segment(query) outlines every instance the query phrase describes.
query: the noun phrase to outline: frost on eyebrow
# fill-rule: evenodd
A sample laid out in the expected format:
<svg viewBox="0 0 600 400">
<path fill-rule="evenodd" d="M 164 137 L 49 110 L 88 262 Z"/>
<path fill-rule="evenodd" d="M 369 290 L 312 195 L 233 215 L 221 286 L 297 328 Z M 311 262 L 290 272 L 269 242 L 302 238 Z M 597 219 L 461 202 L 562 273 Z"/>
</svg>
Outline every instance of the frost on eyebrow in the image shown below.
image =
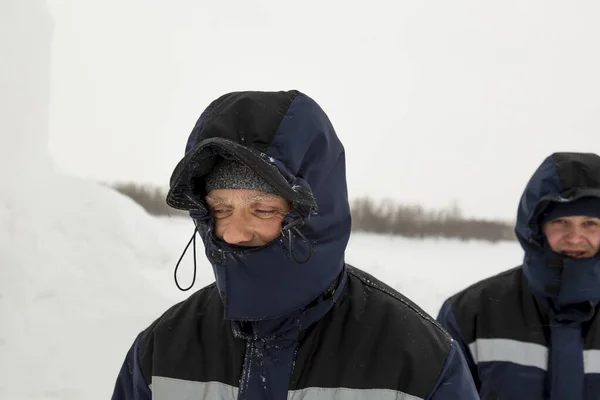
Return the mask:
<svg viewBox="0 0 600 400">
<path fill-rule="evenodd" d="M 257 203 L 268 201 L 275 201 L 279 202 L 283 198 L 273 194 L 266 193 L 262 194 L 243 196 L 233 196 L 228 198 L 217 196 L 211 196 L 207 195 L 206 200 L 211 206 L 222 205 L 228 206 L 241 205 L 245 206 Z"/>
</svg>

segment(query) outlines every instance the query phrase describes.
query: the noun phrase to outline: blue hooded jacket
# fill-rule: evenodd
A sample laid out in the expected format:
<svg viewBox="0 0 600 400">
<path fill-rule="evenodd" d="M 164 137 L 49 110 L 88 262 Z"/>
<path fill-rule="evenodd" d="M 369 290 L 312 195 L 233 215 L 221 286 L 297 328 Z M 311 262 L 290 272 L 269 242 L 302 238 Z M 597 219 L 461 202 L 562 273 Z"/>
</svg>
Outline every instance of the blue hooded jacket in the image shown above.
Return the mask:
<svg viewBox="0 0 600 400">
<path fill-rule="evenodd" d="M 600 399 L 600 321 L 597 304 L 600 299 L 600 254 L 591 258 L 577 259 L 553 252 L 542 233 L 542 222 L 549 207 L 556 203 L 570 203 L 585 197 L 600 198 L 600 157 L 594 154 L 580 153 L 555 153 L 547 158 L 534 173 L 527 185 L 520 201 L 515 232 L 525 254 L 522 266 L 475 284 L 446 301 L 441 309 L 438 319 L 460 344 L 466 355 L 474 378 L 483 399 L 489 398 L 573 400 Z"/>
<path fill-rule="evenodd" d="M 305 399 L 476 399 L 477 395 L 461 352 L 433 320 L 390 288 L 345 263 L 344 254 L 351 230 L 351 220 L 347 194 L 344 149 L 325 113 L 311 98 L 297 91 L 271 93 L 259 92 L 230 93 L 214 101 L 200 117 L 189 138 L 185 156 L 174 170 L 167 200 L 171 206 L 189 211 L 204 242 L 206 255 L 214 270 L 217 283 L 203 289 L 170 310 L 137 339 L 127 357 L 115 388 L 114 400 L 150 399 L 150 385 L 154 398 L 177 399 L 213 398 L 264 399 L 300 398 Z M 263 246 L 250 248 L 230 245 L 214 236 L 214 222 L 205 202 L 205 179 L 219 157 L 234 159 L 246 165 L 292 203 L 292 208 L 283 221 L 281 237 Z M 375 354 L 366 353 L 362 356 L 356 345 L 377 326 L 402 324 L 412 344 L 416 335 L 423 340 L 424 349 L 414 348 L 420 355 L 397 359 L 397 364 L 377 367 L 394 373 L 414 361 L 427 373 L 403 383 L 407 392 L 386 389 L 382 378 L 369 378 L 366 372 L 351 378 L 362 369 L 348 360 L 358 356 L 363 365 Z M 358 312 L 354 304 L 360 302 L 366 307 L 379 299 L 383 302 L 370 313 Z M 388 322 L 380 313 L 388 316 L 410 311 L 410 318 Z M 197 331 L 194 338 L 177 334 L 187 323 Z M 196 328 L 200 319 L 214 324 L 214 329 Z M 193 361 L 196 347 L 203 349 L 203 360 Z M 402 344 L 400 337 L 390 330 L 389 339 Z M 241 365 L 235 364 L 239 353 L 235 346 L 242 347 Z M 317 358 L 338 348 L 325 360 L 317 362 Z M 219 371 L 232 362 L 236 365 L 217 376 Z M 426 384 L 431 386 L 420 398 L 408 392 L 421 394 Z M 185 359 L 168 360 L 180 351 Z M 342 333 L 334 339 L 331 333 L 340 328 Z M 390 301 L 399 302 L 396 307 L 384 306 Z M 317 368 L 331 365 L 321 374 Z M 219 302 L 214 301 L 213 292 L 218 294 Z M 204 371 L 205 360 L 211 361 Z M 204 311 L 192 311 L 201 306 Z"/>
</svg>

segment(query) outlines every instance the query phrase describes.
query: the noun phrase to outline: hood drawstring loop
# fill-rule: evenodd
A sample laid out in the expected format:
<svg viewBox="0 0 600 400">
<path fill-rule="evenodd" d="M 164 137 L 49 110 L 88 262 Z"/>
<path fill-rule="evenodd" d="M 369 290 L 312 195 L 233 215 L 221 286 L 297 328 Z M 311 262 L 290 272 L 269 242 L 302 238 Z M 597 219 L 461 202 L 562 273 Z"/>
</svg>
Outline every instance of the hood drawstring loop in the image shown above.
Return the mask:
<svg viewBox="0 0 600 400">
<path fill-rule="evenodd" d="M 195 283 L 197 270 L 196 255 L 196 235 L 198 231 L 197 225 L 194 230 L 193 234 L 185 248 L 176 265 L 174 272 L 174 279 L 177 286 L 181 291 L 187 291 L 193 287 Z M 189 287 L 183 288 L 179 285 L 177 276 L 177 272 L 181 262 L 189 247 L 193 242 L 193 258 L 194 262 L 193 271 L 193 277 L 192 282 Z"/>
<path fill-rule="evenodd" d="M 289 252 L 292 258 L 296 263 L 300 264 L 304 264 L 308 262 L 312 256 L 312 252 L 313 250 L 309 240 L 306 237 L 299 229 L 305 223 L 303 219 L 299 218 L 291 222 L 282 228 L 282 232 L 285 236 L 286 231 L 288 235 Z M 294 251 L 293 240 L 294 233 L 298 235 L 306 245 L 308 248 L 308 255 L 306 259 L 301 261 L 297 258 Z"/>
</svg>

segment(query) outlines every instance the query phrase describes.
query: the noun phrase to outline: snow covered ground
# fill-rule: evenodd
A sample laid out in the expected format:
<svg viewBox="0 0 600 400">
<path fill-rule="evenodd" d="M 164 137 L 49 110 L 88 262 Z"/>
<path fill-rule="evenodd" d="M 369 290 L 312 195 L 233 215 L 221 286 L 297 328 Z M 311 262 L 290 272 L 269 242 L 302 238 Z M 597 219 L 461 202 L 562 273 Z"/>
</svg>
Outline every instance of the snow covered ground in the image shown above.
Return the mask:
<svg viewBox="0 0 600 400">
<path fill-rule="evenodd" d="M 20 174 L 22 187 L 2 186 L 0 203 L 0 399 L 109 399 L 109 370 L 116 371 L 133 332 L 153 318 L 156 311 L 170 302 L 146 282 L 143 271 L 167 264 L 172 254 L 162 241 L 155 223 L 142 209 L 124 197 L 91 183 L 47 173 Z"/>
<path fill-rule="evenodd" d="M 0 314 L 2 318 L 0 331 L 0 399 L 108 399 L 122 360 L 135 335 L 171 305 L 189 295 L 178 290 L 173 282 L 173 268 L 192 231 L 192 223 L 182 218 L 151 218 L 127 198 L 91 183 L 64 177 L 47 175 L 43 187 L 47 206 L 43 212 L 35 212 L 34 201 L 14 203 L 4 196 L 0 198 L 0 210 L 8 220 L 4 220 L 0 244 Z M 369 272 L 401 291 L 434 316 L 446 297 L 470 283 L 518 264 L 522 253 L 516 243 L 495 244 L 444 240 L 414 240 L 356 233 L 352 238 L 347 253 L 348 262 Z M 212 270 L 200 251 L 196 290 L 213 281 Z M 186 286 L 191 276 L 192 259 L 186 256 L 180 270 L 181 285 Z"/>
</svg>

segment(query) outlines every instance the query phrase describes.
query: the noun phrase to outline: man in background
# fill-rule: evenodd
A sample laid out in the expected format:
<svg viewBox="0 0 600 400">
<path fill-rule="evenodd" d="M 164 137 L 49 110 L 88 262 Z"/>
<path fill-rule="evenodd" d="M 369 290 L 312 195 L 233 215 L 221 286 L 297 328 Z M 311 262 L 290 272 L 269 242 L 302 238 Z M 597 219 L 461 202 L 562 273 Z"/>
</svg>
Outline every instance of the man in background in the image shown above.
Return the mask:
<svg viewBox="0 0 600 400">
<path fill-rule="evenodd" d="M 600 297 L 600 158 L 596 154 L 578 153 L 556 153 L 546 158 L 531 178 L 522 196 L 517 216 L 516 235 L 525 252 L 523 265 L 477 283 L 445 301 L 438 317 L 440 322 L 461 345 L 482 399 L 573 400 L 600 399 L 600 318 L 597 311 Z"/>
</svg>

